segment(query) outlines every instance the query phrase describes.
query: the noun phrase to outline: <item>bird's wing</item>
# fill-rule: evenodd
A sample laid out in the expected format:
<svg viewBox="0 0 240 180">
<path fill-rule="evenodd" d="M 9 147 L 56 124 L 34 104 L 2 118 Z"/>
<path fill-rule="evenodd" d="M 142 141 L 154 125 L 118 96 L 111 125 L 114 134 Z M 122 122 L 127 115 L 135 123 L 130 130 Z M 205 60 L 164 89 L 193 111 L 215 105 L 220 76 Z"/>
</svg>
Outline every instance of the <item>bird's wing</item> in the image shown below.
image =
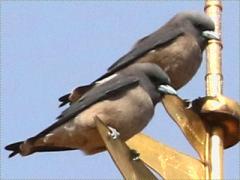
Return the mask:
<svg viewBox="0 0 240 180">
<path fill-rule="evenodd" d="M 110 82 L 97 87 L 83 96 L 78 101 L 73 103 L 70 107 L 63 111 L 59 117 L 58 118 L 59 120 L 35 136 L 29 139 L 29 140 L 33 141 L 49 133 L 56 128 L 67 122 L 84 110 L 95 103 L 113 96 L 119 92 L 124 90 L 125 91 L 129 89 L 138 85 L 139 83 L 139 78 L 138 78 L 134 76 L 128 76 L 124 78 L 115 78 Z"/>
<path fill-rule="evenodd" d="M 183 30 L 179 28 L 170 26 L 165 26 L 159 30 L 141 39 L 137 42 L 132 50 L 118 60 L 108 68 L 108 72 L 103 75 L 99 78 L 89 85 L 81 86 L 73 90 L 78 94 L 79 94 L 79 98 L 85 93 L 93 87 L 95 82 L 103 79 L 110 75 L 134 62 L 135 60 L 151 50 L 155 48 L 163 45 L 168 43 L 175 39 L 179 36 L 183 34 Z M 60 103 L 59 107 L 63 106 L 68 103 L 72 103 L 69 99 L 71 93 L 69 93 L 59 98 Z"/>
<path fill-rule="evenodd" d="M 96 80 L 95 82 L 105 78 L 106 77 L 125 67 L 134 62 L 140 57 L 144 55 L 146 53 L 156 48 L 164 45 L 170 42 L 178 37 L 184 33 L 182 29 L 181 28 L 165 26 L 164 27 L 148 36 L 145 37 L 138 41 L 132 50 L 128 53 L 115 62 L 113 65 L 108 68 L 108 72 Z"/>
</svg>

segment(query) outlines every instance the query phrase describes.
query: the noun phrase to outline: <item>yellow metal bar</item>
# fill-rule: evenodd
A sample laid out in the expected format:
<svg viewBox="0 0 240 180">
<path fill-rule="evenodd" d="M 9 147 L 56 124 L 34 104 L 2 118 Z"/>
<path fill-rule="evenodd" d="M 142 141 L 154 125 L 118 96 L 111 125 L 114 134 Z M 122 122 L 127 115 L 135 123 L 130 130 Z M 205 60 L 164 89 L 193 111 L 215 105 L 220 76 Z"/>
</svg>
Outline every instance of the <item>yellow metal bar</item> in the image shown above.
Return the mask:
<svg viewBox="0 0 240 180">
<path fill-rule="evenodd" d="M 205 146 L 205 152 L 204 150 L 205 156 L 204 155 L 205 160 L 204 158 L 205 165 L 205 169 L 204 167 L 205 173 L 205 179 L 208 180 L 210 179 L 210 170 L 211 172 L 210 166 L 209 159 L 210 161 L 209 155 L 210 157 L 209 153 L 210 147 L 210 135 L 208 131 L 207 130 L 205 141 L 206 139 Z"/>
<path fill-rule="evenodd" d="M 206 95 L 210 96 L 214 96 L 221 95 L 223 90 L 223 84 L 222 67 L 221 69 L 222 63 L 222 54 L 221 49 L 222 51 L 222 45 L 221 41 L 215 40 L 210 40 L 206 50 L 207 60 L 207 73 L 205 77 L 206 85 Z M 220 36 L 221 38 L 221 20 L 222 4 L 221 0 L 206 0 L 205 7 L 205 11 L 207 15 L 211 17 L 215 24 L 215 32 L 217 32 Z"/>
<path fill-rule="evenodd" d="M 154 140 L 146 135 L 140 133 L 136 135 L 132 138 L 127 141 L 127 144 L 130 148 L 137 149 L 140 154 L 140 158 L 150 167 L 160 174 L 165 179 L 182 179 L 186 180 L 195 179 L 193 180 L 200 179 L 204 179 L 204 164 L 199 160 L 187 155 L 182 153 L 155 140 Z M 140 178 L 143 179 L 145 178 Z"/>
<path fill-rule="evenodd" d="M 223 150 L 224 149 L 223 144 L 223 130 L 220 128 L 214 128 L 212 131 L 211 137 L 212 145 L 211 150 L 212 168 L 211 175 L 211 179 L 223 179 L 223 168 L 222 164 Z"/>
<path fill-rule="evenodd" d="M 105 144 L 107 149 L 116 165 L 126 180 L 135 180 L 144 179 L 153 180 L 157 180 L 157 179 L 153 174 L 144 164 L 138 157 L 138 155 L 135 151 L 131 151 L 125 143 L 119 137 L 113 138 L 108 134 L 110 131 L 106 125 L 97 117 L 95 117 L 96 124 L 99 134 L 101 137 Z"/>
<path fill-rule="evenodd" d="M 163 105 L 167 112 L 170 116 L 177 124 L 189 142 L 199 155 L 201 160 L 204 161 L 205 159 L 205 143 L 206 139 L 205 136 L 207 132 L 203 122 L 203 119 L 190 107 L 186 107 L 188 106 L 185 101 L 183 101 L 180 97 L 172 95 L 165 95 L 162 99 L 162 101 Z"/>
<path fill-rule="evenodd" d="M 207 73 L 205 77 L 206 87 L 206 96 L 214 96 L 221 95 L 223 91 L 223 87 L 222 64 L 222 53 L 221 51 L 223 47 L 221 41 L 211 40 L 208 45 L 206 53 L 207 57 Z M 213 128 L 206 134 L 207 138 L 209 135 L 209 142 L 206 143 L 206 149 L 209 149 L 210 152 L 206 151 L 206 162 L 208 162 L 208 166 L 206 169 L 206 179 L 223 179 L 223 148 L 222 129 L 218 128 Z M 212 18 L 214 22 L 216 27 L 215 31 L 221 36 L 221 22 L 222 4 L 222 0 L 205 0 L 205 10 L 206 14 Z"/>
</svg>

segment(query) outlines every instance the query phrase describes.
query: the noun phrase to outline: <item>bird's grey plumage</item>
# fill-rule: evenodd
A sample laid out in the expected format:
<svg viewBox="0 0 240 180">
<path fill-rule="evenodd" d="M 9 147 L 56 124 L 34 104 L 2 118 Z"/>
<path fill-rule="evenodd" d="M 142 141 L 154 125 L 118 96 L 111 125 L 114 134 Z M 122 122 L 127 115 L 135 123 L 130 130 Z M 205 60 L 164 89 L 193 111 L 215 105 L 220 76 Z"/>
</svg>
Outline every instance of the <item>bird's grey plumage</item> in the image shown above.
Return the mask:
<svg viewBox="0 0 240 180">
<path fill-rule="evenodd" d="M 146 63 L 144 64 L 135 64 L 121 71 L 111 79 L 98 86 L 96 86 L 87 92 L 79 99 L 68 108 L 58 117 L 58 121 L 35 136 L 30 138 L 23 142 L 19 142 L 11 144 L 5 147 L 7 150 L 14 151 L 10 154 L 10 158 L 18 153 L 22 155 L 28 155 L 35 152 L 52 151 L 82 149 L 86 154 L 92 154 L 104 150 L 105 146 L 98 133 L 95 127 L 95 123 L 94 118 L 97 116 L 108 125 L 118 130 L 121 134 L 121 138 L 125 140 L 142 130 L 147 125 L 153 114 L 155 104 L 160 101 L 161 93 L 158 89 L 158 86 L 170 84 L 170 79 L 164 71 L 155 64 Z"/>
<path fill-rule="evenodd" d="M 203 51 L 207 43 L 206 39 L 201 36 L 203 31 L 207 30 L 214 31 L 214 24 L 212 20 L 206 15 L 201 13 L 195 12 L 181 12 L 174 16 L 169 22 L 159 29 L 150 35 L 145 37 L 138 41 L 132 50 L 117 61 L 113 65 L 108 68 L 108 72 L 104 75 L 97 80 L 99 80 L 117 71 L 127 65 L 133 63 L 131 62 L 136 61 L 145 54 L 152 50 L 162 46 L 168 48 L 172 41 L 177 39 L 179 36 L 193 35 L 201 51 Z M 185 50 L 191 52 L 191 48 L 189 50 L 187 46 Z M 194 61 L 194 57 L 193 59 L 192 61 Z"/>
<path fill-rule="evenodd" d="M 96 85 L 97 81 L 101 80 L 134 63 L 153 63 L 159 65 L 170 77 L 172 82 L 172 86 L 177 89 L 181 88 L 184 85 L 192 78 L 200 66 L 202 59 L 202 53 L 207 44 L 208 40 L 212 38 L 218 38 L 213 36 L 208 36 L 202 32 L 210 32 L 214 31 L 214 23 L 207 15 L 197 12 L 180 12 L 171 19 L 166 24 L 156 31 L 138 41 L 130 52 L 125 55 L 118 60 L 111 66 L 108 69 L 107 73 L 106 73 L 91 84 L 88 88 L 90 89 Z M 80 86 L 71 93 L 59 99 L 62 103 L 62 105 L 77 100 L 73 97 L 80 97 L 86 89 Z"/>
</svg>

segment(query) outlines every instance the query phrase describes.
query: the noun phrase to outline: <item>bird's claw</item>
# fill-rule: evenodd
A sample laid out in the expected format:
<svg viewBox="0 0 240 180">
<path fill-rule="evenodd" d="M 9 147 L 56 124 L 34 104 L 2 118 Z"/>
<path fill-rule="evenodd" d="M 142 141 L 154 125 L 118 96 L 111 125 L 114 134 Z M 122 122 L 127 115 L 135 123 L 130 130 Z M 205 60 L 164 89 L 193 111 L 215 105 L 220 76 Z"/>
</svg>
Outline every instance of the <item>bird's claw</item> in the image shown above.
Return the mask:
<svg viewBox="0 0 240 180">
<path fill-rule="evenodd" d="M 115 129 L 109 126 L 108 125 L 109 130 L 108 135 L 112 137 L 113 140 L 117 139 L 119 137 L 120 133 Z"/>
<path fill-rule="evenodd" d="M 187 99 L 184 100 L 184 101 L 186 105 L 185 104 L 186 108 L 187 109 L 191 109 L 192 107 L 192 101 L 191 101 Z"/>
<path fill-rule="evenodd" d="M 132 149 L 131 148 L 130 152 L 132 160 L 135 161 L 141 159 L 139 158 L 140 156 L 140 152 L 139 154 L 136 150 Z"/>
</svg>

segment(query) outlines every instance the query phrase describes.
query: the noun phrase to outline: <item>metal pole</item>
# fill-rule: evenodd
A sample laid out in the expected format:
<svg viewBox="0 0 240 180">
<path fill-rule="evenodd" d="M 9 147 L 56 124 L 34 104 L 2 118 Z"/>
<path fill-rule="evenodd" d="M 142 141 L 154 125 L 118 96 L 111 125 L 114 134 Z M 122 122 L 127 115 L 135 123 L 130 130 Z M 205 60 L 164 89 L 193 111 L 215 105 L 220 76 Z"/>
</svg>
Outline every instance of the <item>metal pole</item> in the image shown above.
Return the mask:
<svg viewBox="0 0 240 180">
<path fill-rule="evenodd" d="M 222 67 L 221 59 L 222 61 L 222 55 L 221 51 L 222 49 L 222 45 L 221 41 L 211 40 L 206 50 L 207 60 L 207 73 L 205 77 L 206 87 L 206 96 L 214 96 L 221 95 L 223 91 L 223 81 L 222 70 L 221 65 Z M 205 170 L 206 179 L 223 179 L 223 130 L 219 127 L 213 127 L 215 128 L 210 128 L 207 134 L 206 151 L 206 156 L 205 154 L 207 165 Z M 213 19 L 216 28 L 215 30 L 221 37 L 221 22 L 222 4 L 221 0 L 205 0 L 205 7 L 204 9 L 207 15 Z"/>
<path fill-rule="evenodd" d="M 214 180 L 219 179 L 223 179 L 223 149 L 224 149 L 223 145 L 223 141 L 222 136 L 223 138 L 223 130 L 220 128 L 214 128 L 211 133 L 211 139 L 210 137 L 211 143 L 211 156 L 210 154 L 211 160 L 211 169 L 210 178 Z"/>
</svg>

